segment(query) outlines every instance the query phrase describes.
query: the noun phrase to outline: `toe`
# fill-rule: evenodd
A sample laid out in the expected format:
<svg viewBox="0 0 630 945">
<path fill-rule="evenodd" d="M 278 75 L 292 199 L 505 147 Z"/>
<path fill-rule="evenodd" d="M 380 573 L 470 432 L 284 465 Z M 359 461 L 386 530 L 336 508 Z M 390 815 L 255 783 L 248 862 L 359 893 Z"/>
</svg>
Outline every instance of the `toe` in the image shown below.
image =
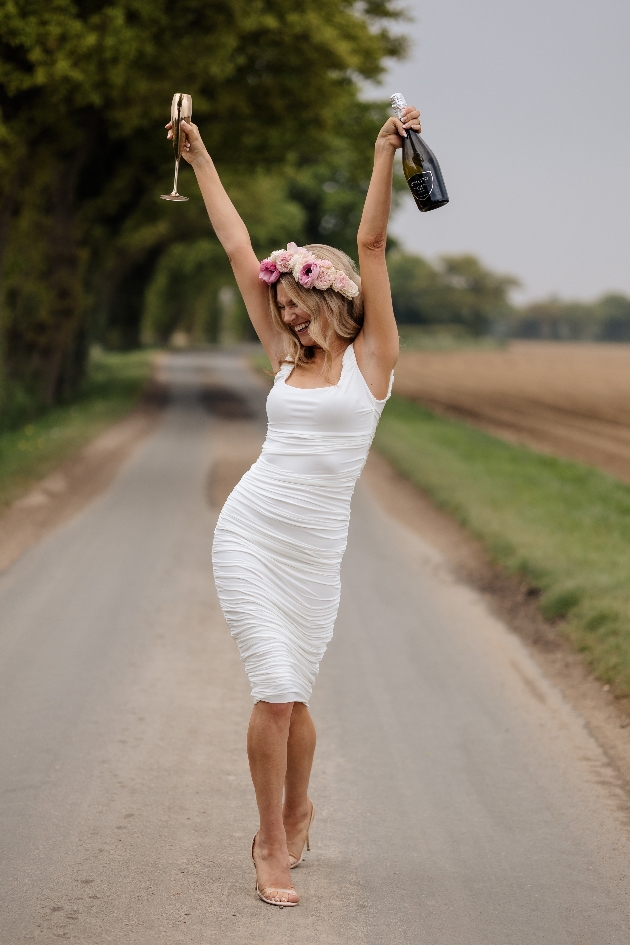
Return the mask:
<svg viewBox="0 0 630 945">
<path fill-rule="evenodd" d="M 273 898 L 277 902 L 299 902 L 299 897 L 294 889 L 280 889 L 278 888 L 271 890 L 272 895 L 268 898 Z"/>
</svg>

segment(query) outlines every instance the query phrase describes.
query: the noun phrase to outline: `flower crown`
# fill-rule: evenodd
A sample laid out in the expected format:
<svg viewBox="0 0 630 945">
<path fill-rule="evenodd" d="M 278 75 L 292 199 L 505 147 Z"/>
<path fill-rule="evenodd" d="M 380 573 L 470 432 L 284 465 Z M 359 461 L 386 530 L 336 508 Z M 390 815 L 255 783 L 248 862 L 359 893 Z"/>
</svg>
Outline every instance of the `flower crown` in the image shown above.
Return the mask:
<svg viewBox="0 0 630 945">
<path fill-rule="evenodd" d="M 333 289 L 352 301 L 359 293 L 359 286 L 342 271 L 336 269 L 330 261 L 316 257 L 313 253 L 303 247 L 298 247 L 295 243 L 289 242 L 286 250 L 276 250 L 260 263 L 259 278 L 269 285 L 274 284 L 283 273 L 291 273 L 296 282 L 307 289 L 315 288 L 321 290 Z"/>
</svg>

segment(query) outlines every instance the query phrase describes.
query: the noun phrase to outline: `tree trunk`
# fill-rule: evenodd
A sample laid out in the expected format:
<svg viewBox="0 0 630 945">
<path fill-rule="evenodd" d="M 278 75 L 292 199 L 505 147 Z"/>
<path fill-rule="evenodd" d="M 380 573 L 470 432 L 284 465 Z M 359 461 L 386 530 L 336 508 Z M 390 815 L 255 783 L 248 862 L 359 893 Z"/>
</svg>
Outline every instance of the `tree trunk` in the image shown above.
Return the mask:
<svg viewBox="0 0 630 945">
<path fill-rule="evenodd" d="M 32 413 L 43 406 L 49 407 L 74 395 L 83 376 L 87 354 L 83 276 L 85 253 L 79 249 L 77 187 L 79 175 L 93 149 L 94 130 L 88 120 L 84 138 L 62 156 L 50 151 L 47 142 L 31 155 L 29 179 L 24 183 L 15 222 L 15 231 L 9 234 L 7 247 L 12 256 L 12 272 L 6 271 L 9 282 L 3 333 L 4 337 L 6 372 L 10 382 L 30 406 L 24 409 Z M 16 259 L 21 267 L 16 275 Z"/>
</svg>

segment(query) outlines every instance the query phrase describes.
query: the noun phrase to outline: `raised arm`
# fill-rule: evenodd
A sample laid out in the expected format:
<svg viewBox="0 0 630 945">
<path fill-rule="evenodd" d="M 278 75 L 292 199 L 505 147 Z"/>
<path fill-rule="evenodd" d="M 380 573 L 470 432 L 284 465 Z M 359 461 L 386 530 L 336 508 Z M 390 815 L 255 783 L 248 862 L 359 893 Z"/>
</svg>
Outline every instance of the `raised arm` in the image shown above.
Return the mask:
<svg viewBox="0 0 630 945">
<path fill-rule="evenodd" d="M 269 309 L 267 285 L 259 279 L 259 261 L 254 253 L 248 231 L 225 189 L 212 160 L 204 145 L 196 125 L 182 122 L 182 126 L 187 138 L 183 156 L 193 166 L 212 226 L 228 257 L 253 326 L 271 361 L 275 363 L 280 340 L 278 331 L 273 325 Z"/>
<path fill-rule="evenodd" d="M 403 111 L 403 120 L 392 117 L 385 123 L 376 140 L 374 166 L 357 237 L 358 250 L 364 305 L 364 325 L 355 343 L 358 363 L 366 380 L 376 397 L 385 397 L 391 371 L 398 359 L 399 347 L 398 333 L 394 315 L 385 255 L 389 217 L 391 208 L 393 163 L 396 150 L 402 147 L 402 137 L 408 127 L 420 131 L 419 111 L 410 105 Z"/>
</svg>

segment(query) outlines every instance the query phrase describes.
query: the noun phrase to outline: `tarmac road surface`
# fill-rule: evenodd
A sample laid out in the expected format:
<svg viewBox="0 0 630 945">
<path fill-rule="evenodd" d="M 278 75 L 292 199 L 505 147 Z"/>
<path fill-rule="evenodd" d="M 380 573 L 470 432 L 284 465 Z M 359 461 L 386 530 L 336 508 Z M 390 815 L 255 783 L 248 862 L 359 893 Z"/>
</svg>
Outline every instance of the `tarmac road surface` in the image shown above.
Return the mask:
<svg viewBox="0 0 630 945">
<path fill-rule="evenodd" d="M 211 542 L 217 504 L 260 449 L 264 390 L 237 352 L 170 355 L 163 367 L 173 392 L 162 424 L 137 449 L 108 490 L 82 513 L 32 548 L 0 577 L 0 835 L 1 945 L 69 941 L 87 945 L 402 945 L 628 945 L 630 862 L 628 799 L 611 767 L 579 718 L 542 674 L 520 641 L 493 616 L 477 593 L 457 582 L 438 553 L 385 514 L 363 484 L 356 492 L 336 635 L 323 662 L 311 706 L 320 734 L 311 794 L 317 807 L 310 855 L 294 876 L 302 901 L 298 908 L 279 910 L 257 901 L 249 852 L 257 817 L 243 748 L 251 702 L 246 678 L 218 606 L 211 574 Z"/>
</svg>

